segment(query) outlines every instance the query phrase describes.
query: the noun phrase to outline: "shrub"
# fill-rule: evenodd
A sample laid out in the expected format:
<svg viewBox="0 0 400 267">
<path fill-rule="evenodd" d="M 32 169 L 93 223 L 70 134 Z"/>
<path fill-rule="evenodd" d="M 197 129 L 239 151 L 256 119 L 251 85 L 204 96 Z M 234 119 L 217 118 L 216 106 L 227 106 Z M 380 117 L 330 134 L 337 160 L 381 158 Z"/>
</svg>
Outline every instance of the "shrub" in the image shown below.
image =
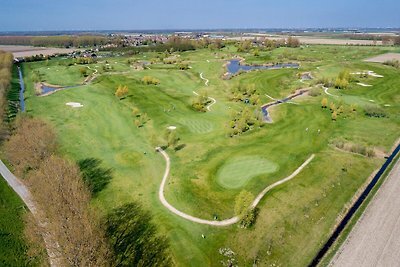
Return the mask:
<svg viewBox="0 0 400 267">
<path fill-rule="evenodd" d="M 378 117 L 376 118 L 382 117 L 386 117 L 387 115 L 385 111 L 380 107 L 376 105 L 373 105 L 369 104 L 364 107 L 365 116 L 366 115 L 370 117 Z"/>
<path fill-rule="evenodd" d="M 142 78 L 142 82 L 147 85 L 157 85 L 161 82 L 159 80 L 151 76 L 145 76 Z"/>
<path fill-rule="evenodd" d="M 309 89 L 309 95 L 315 97 L 321 95 L 321 93 L 319 89 L 314 87 L 314 89 L 313 87 L 310 91 Z"/>
<path fill-rule="evenodd" d="M 247 212 L 244 213 L 239 223 L 239 226 L 242 228 L 249 228 L 255 224 L 258 212 L 258 209 L 256 208 L 250 208 L 252 209 L 248 209 Z"/>
<path fill-rule="evenodd" d="M 121 99 L 121 98 L 126 97 L 129 91 L 127 86 L 123 86 L 119 85 L 115 92 L 115 96 Z"/>
<path fill-rule="evenodd" d="M 387 60 L 389 61 L 385 61 L 383 64 L 397 68 L 400 68 L 400 61 L 398 60 Z"/>
</svg>

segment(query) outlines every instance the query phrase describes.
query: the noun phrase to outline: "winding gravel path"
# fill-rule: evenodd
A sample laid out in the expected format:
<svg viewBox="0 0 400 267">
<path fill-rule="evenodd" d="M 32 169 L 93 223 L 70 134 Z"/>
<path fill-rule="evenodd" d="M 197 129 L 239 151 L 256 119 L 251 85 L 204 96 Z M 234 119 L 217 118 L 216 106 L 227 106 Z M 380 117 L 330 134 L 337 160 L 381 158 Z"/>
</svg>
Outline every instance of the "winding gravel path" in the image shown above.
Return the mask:
<svg viewBox="0 0 400 267">
<path fill-rule="evenodd" d="M 169 175 L 170 169 L 170 159 L 167 153 L 161 148 L 157 146 L 156 150 L 162 154 L 166 162 L 166 167 L 165 171 L 159 190 L 159 198 L 162 204 L 169 210 L 175 214 L 185 219 L 196 223 L 209 225 L 214 226 L 228 226 L 236 223 L 239 221 L 239 217 L 237 216 L 227 219 L 221 221 L 217 221 L 207 220 L 195 217 L 178 210 L 174 207 L 165 199 L 164 192 L 165 185 L 167 181 Z M 313 153 L 306 161 L 289 176 L 265 188 L 255 199 L 251 205 L 251 208 L 255 208 L 261 200 L 269 191 L 277 186 L 282 184 L 292 179 L 305 167 L 311 162 L 315 155 Z"/>
<path fill-rule="evenodd" d="M 328 91 L 329 88 L 327 87 L 323 87 L 325 94 L 335 97 L 337 97 L 337 96 L 330 93 Z"/>
<path fill-rule="evenodd" d="M 209 99 L 213 102 L 209 104 L 206 108 L 208 111 L 211 111 L 211 106 L 215 104 L 217 102 L 216 99 L 212 98 L 213 97 L 208 97 L 208 99 Z M 194 93 L 196 96 L 200 96 L 199 95 L 197 92 L 193 91 L 193 95 Z"/>
<path fill-rule="evenodd" d="M 40 227 L 45 227 L 47 223 L 46 220 L 38 210 L 28 189 L 20 180 L 13 175 L 4 163 L 0 159 L 0 173 L 10 186 L 19 196 L 31 212 Z M 58 245 L 56 241 L 52 239 L 49 233 L 42 233 L 42 237 L 43 237 L 47 253 L 49 258 L 50 266 L 61 266 L 59 259 L 60 259 L 58 250 L 57 249 Z"/>
<path fill-rule="evenodd" d="M 205 85 L 208 86 L 209 80 L 203 77 L 203 73 L 204 72 L 200 73 L 200 78 L 205 81 Z"/>
</svg>

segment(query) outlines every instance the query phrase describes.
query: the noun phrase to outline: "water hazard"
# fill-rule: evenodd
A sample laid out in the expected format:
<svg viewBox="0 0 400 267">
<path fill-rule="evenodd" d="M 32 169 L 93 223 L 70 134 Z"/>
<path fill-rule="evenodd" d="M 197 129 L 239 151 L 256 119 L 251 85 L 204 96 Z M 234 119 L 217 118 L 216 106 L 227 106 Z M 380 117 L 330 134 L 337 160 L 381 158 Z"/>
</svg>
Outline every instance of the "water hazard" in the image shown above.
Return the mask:
<svg viewBox="0 0 400 267">
<path fill-rule="evenodd" d="M 273 102 L 263 105 L 261 108 L 263 115 L 264 121 L 267 122 L 272 122 L 272 120 L 269 115 L 268 108 L 270 108 L 272 106 L 278 105 L 289 101 L 297 97 L 302 95 L 308 91 L 307 89 L 303 89 L 305 90 L 301 90 L 296 93 L 285 98 L 280 100 L 277 100 Z"/>
<path fill-rule="evenodd" d="M 20 108 L 21 112 L 25 112 L 25 105 L 24 98 L 25 86 L 22 74 L 21 68 L 18 66 L 19 77 L 20 89 L 19 94 Z"/>
<path fill-rule="evenodd" d="M 299 68 L 300 65 L 296 63 L 283 63 L 267 65 L 242 65 L 239 59 L 233 59 L 231 60 L 230 60 L 226 67 L 227 67 L 228 72 L 232 75 L 236 74 L 241 71 L 264 70 L 271 69 L 294 68 Z"/>
</svg>

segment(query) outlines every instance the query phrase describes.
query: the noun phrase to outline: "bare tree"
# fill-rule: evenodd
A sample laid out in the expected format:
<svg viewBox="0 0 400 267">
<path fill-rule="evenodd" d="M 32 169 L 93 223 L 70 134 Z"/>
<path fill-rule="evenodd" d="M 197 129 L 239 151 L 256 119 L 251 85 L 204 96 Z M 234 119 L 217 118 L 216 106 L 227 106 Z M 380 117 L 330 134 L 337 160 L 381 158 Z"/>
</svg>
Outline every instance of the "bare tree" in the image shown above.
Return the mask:
<svg viewBox="0 0 400 267">
<path fill-rule="evenodd" d="M 90 194 L 81 177 L 79 168 L 74 164 L 56 156 L 50 156 L 44 160 L 39 169 L 31 173 L 28 180 L 33 195 L 40 208 L 46 214 L 48 221 L 48 229 L 58 242 L 60 251 L 66 263 L 71 266 L 103 266 L 107 265 L 107 256 L 108 250 L 104 236 L 104 232 L 94 211 L 89 205 L 90 199 Z"/>
<path fill-rule="evenodd" d="M 6 143 L 4 147 L 8 160 L 12 163 L 16 170 L 17 175 L 21 176 L 24 173 L 32 169 L 37 169 L 43 160 L 55 152 L 56 144 L 54 131 L 44 122 L 38 119 L 26 117 L 21 117 L 16 123 L 16 128 L 14 133 Z"/>
</svg>

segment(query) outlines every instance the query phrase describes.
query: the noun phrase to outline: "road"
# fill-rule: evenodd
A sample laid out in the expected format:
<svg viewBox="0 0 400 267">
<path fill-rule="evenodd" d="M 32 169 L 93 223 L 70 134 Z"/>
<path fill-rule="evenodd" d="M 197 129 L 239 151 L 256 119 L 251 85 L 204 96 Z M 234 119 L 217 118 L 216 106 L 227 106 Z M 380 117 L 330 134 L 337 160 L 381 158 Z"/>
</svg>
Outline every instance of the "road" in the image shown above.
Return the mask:
<svg viewBox="0 0 400 267">
<path fill-rule="evenodd" d="M 0 173 L 10 186 L 19 196 L 31 212 L 40 226 L 45 227 L 46 221 L 38 210 L 33 200 L 32 196 L 26 186 L 17 178 L 11 173 L 4 163 L 0 159 Z M 44 233 L 42 234 L 49 259 L 49 261 L 51 266 L 62 266 L 59 262 L 59 254 L 57 248 L 58 244 L 54 241 L 48 233 Z"/>
<path fill-rule="evenodd" d="M 226 220 L 218 221 L 207 220 L 195 217 L 178 210 L 174 207 L 165 199 L 164 192 L 165 185 L 167 181 L 169 175 L 170 169 L 170 159 L 168 155 L 164 150 L 157 146 L 156 150 L 162 154 L 166 162 L 166 167 L 165 171 L 159 190 L 159 198 L 162 204 L 169 210 L 175 214 L 185 219 L 196 223 L 209 225 L 214 226 L 228 226 L 234 224 L 238 222 L 240 218 L 236 216 Z M 311 162 L 315 155 L 313 153 L 305 162 L 290 175 L 284 179 L 280 180 L 269 186 L 264 189 L 255 199 L 252 203 L 250 207 L 255 208 L 259 203 L 264 196 L 271 190 L 277 186 L 282 184 L 292 179 L 305 167 Z"/>
<path fill-rule="evenodd" d="M 400 167 L 400 161 L 398 161 L 372 200 L 346 240 L 331 262 L 330 266 L 350 267 L 359 266 L 367 267 L 371 266 L 399 266 L 400 262 Z"/>
</svg>

